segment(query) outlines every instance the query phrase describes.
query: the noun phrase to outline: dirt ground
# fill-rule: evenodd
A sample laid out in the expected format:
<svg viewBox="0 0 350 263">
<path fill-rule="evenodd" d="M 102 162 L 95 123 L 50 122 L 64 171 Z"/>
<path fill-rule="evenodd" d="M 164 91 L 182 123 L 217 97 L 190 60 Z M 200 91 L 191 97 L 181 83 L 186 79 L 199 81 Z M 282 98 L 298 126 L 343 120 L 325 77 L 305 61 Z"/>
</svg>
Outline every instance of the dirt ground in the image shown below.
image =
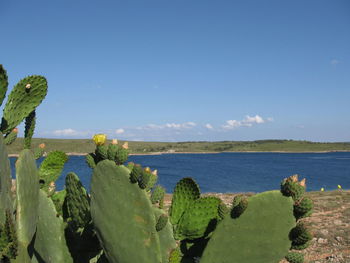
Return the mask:
<svg viewBox="0 0 350 263">
<path fill-rule="evenodd" d="M 311 216 L 302 220 L 309 226 L 313 236 L 310 246 L 301 252 L 305 255 L 305 263 L 323 263 L 327 262 L 342 263 L 350 263 L 350 191 L 339 190 L 337 191 L 313 192 L 308 192 L 307 196 L 313 200 L 314 204 L 314 211 Z M 217 196 L 227 204 L 231 204 L 233 197 L 237 194 L 226 194 L 214 193 L 205 195 Z M 171 195 L 167 195 L 165 199 L 165 208 L 170 206 Z M 283 259 L 280 263 L 286 263 Z M 246 195 L 251 195 L 250 193 Z"/>
</svg>

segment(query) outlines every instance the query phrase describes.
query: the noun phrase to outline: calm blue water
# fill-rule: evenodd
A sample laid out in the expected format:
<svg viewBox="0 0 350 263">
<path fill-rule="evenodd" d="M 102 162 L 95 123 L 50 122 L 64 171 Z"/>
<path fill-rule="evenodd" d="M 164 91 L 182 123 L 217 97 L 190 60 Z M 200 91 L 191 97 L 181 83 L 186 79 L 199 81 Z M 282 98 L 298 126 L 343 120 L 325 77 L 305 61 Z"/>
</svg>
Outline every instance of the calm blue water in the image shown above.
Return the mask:
<svg viewBox="0 0 350 263">
<path fill-rule="evenodd" d="M 172 192 L 174 187 L 179 180 L 184 177 L 191 177 L 195 179 L 200 186 L 202 192 L 220 192 L 224 193 L 233 192 L 260 192 L 275 189 L 279 189 L 280 181 L 284 178 L 296 173 L 303 177 L 307 177 L 307 191 L 319 190 L 322 186 L 327 190 L 336 189 L 339 183 L 345 189 L 350 189 L 350 152 L 340 152 L 338 153 L 231 153 L 209 154 L 170 154 L 138 156 L 130 156 L 129 160 L 142 165 L 151 167 L 152 170 L 157 168 L 159 176 L 159 183 L 167 189 L 167 192 Z M 85 187 L 89 188 L 92 171 L 85 163 L 85 157 L 81 156 L 70 156 L 69 161 L 66 163 L 63 174 L 56 184 L 59 190 L 63 188 L 65 175 L 69 172 L 75 172 L 81 179 Z M 14 167 L 15 158 L 11 158 L 12 171 Z"/>
</svg>

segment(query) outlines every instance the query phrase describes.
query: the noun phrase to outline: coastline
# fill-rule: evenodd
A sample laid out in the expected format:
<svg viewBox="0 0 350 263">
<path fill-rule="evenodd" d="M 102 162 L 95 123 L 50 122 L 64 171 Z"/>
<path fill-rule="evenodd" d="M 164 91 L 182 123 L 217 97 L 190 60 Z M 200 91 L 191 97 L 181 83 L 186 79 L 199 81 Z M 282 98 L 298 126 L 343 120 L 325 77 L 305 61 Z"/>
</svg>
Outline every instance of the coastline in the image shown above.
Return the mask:
<svg viewBox="0 0 350 263">
<path fill-rule="evenodd" d="M 327 153 L 346 152 L 350 152 L 350 151 L 346 150 L 331 150 L 329 151 L 232 151 L 212 152 L 159 152 L 139 153 L 132 153 L 128 155 L 133 156 L 154 155 L 173 154 L 210 154 L 231 153 L 310 153 Z M 65 154 L 69 155 L 67 156 L 85 156 L 90 153 L 69 152 Z M 17 157 L 20 155 L 18 154 L 8 154 L 8 157 Z"/>
</svg>

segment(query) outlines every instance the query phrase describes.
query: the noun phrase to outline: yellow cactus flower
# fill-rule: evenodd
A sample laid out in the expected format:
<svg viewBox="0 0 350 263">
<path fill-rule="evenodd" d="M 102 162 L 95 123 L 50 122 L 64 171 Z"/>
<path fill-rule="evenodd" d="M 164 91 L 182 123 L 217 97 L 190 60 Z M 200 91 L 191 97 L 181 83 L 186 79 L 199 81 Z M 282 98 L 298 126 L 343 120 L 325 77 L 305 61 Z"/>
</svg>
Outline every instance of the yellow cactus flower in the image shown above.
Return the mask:
<svg viewBox="0 0 350 263">
<path fill-rule="evenodd" d="M 324 188 L 323 187 L 319 190 L 322 192 L 324 192 Z"/>
<path fill-rule="evenodd" d="M 157 170 L 155 170 L 151 173 L 156 176 L 157 176 Z"/>
<path fill-rule="evenodd" d="M 25 88 L 28 89 L 32 88 L 31 87 L 31 84 L 27 83 L 29 84 L 26 84 Z"/>
<path fill-rule="evenodd" d="M 46 145 L 44 143 L 40 143 L 42 144 L 39 144 L 38 148 L 39 146 L 39 148 L 44 149 Z"/>
<path fill-rule="evenodd" d="M 118 144 L 118 140 L 117 139 L 113 139 L 112 142 L 113 145 L 117 145 Z"/>
<path fill-rule="evenodd" d="M 107 137 L 106 134 L 95 134 L 93 137 L 93 141 L 95 142 L 96 146 L 103 145 L 104 145 L 105 142 Z"/>
<path fill-rule="evenodd" d="M 152 170 L 148 167 L 144 168 L 144 170 L 145 172 L 150 173 L 151 171 Z"/>
<path fill-rule="evenodd" d="M 128 149 L 128 142 L 126 142 L 121 146 L 125 149 Z"/>
<path fill-rule="evenodd" d="M 18 133 L 18 128 L 14 128 L 12 131 L 12 132 L 17 133 Z"/>
<path fill-rule="evenodd" d="M 342 186 L 340 185 L 338 185 L 338 189 L 342 189 Z"/>
</svg>

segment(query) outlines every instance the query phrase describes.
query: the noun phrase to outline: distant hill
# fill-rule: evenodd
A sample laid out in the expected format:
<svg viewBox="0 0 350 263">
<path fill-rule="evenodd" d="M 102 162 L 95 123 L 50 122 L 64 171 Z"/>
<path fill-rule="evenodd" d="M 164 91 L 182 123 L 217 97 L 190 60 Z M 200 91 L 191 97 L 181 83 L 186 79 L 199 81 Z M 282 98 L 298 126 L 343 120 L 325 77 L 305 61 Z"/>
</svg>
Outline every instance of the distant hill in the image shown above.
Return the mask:
<svg viewBox="0 0 350 263">
<path fill-rule="evenodd" d="M 285 152 L 313 152 L 336 151 L 350 151 L 350 142 L 341 142 L 331 143 L 303 141 L 289 140 L 259 140 L 255 141 L 225 141 L 209 142 L 203 141 L 197 142 L 193 141 L 185 142 L 141 142 L 129 141 L 129 148 L 131 153 L 143 154 L 165 152 L 173 153 L 174 152 L 230 152 L 272 152 L 276 151 Z M 91 139 L 59 139 L 33 138 L 32 143 L 32 148 L 36 147 L 41 143 L 45 143 L 47 152 L 54 150 L 60 150 L 69 153 L 86 153 L 94 151 L 95 145 Z M 15 142 L 11 145 L 7 147 L 10 154 L 18 154 L 23 148 L 23 138 L 17 138 Z"/>
</svg>

